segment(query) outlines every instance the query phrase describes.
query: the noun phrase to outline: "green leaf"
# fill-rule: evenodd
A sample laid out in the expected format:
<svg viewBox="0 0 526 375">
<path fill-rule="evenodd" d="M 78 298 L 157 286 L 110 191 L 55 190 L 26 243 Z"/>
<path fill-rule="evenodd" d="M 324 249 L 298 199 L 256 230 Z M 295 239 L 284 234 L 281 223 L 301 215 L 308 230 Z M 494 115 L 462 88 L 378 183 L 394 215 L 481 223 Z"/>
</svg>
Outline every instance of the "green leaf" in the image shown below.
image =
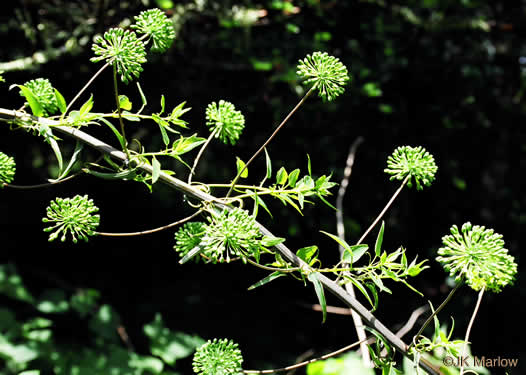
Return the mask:
<svg viewBox="0 0 526 375">
<path fill-rule="evenodd" d="M 60 92 L 56 89 L 54 89 L 55 96 L 57 104 L 58 107 L 61 113 L 65 113 L 67 108 L 66 102 L 64 98 Z"/>
<path fill-rule="evenodd" d="M 372 304 L 373 308 L 373 311 L 377 310 L 379 298 L 378 297 L 378 293 L 377 291 L 374 283 L 366 283 L 366 285 L 369 289 L 373 295 L 374 300 L 374 304 Z"/>
<path fill-rule="evenodd" d="M 297 185 L 296 184 L 300 171 L 299 169 L 296 169 L 291 172 L 290 173 L 288 177 L 288 185 L 292 188 L 293 188 Z"/>
<path fill-rule="evenodd" d="M 318 247 L 315 245 L 311 245 L 313 246 L 304 247 L 299 249 L 296 253 L 296 255 L 307 263 L 311 263 L 310 262 L 313 256 L 315 256 L 316 252 L 318 251 Z"/>
<path fill-rule="evenodd" d="M 33 115 L 38 117 L 43 116 L 44 113 L 43 108 L 38 99 L 33 93 L 30 89 L 22 85 L 11 85 L 10 89 L 14 87 L 15 86 L 19 88 L 22 92 L 22 94 L 26 99 L 31 109 Z"/>
<path fill-rule="evenodd" d="M 159 161 L 154 156 L 152 160 L 152 185 L 156 183 L 159 177 L 161 169 L 161 165 Z"/>
<path fill-rule="evenodd" d="M 135 372 L 138 374 L 143 374 L 144 372 L 159 375 L 163 374 L 164 364 L 160 359 L 150 356 L 141 356 L 131 352 L 130 357 L 131 357 L 128 363 L 131 368 L 142 371 L 140 372 Z"/>
<path fill-rule="evenodd" d="M 144 326 L 144 332 L 150 340 L 150 347 L 151 353 L 161 358 L 166 363 L 170 365 L 174 365 L 176 360 L 188 357 L 194 353 L 195 349 L 204 344 L 206 342 L 199 337 L 194 335 L 190 335 L 180 332 L 173 332 L 165 326 L 161 314 L 157 314 L 152 322 Z"/>
<path fill-rule="evenodd" d="M 102 117 L 99 117 L 96 119 L 101 121 L 110 128 L 117 138 L 118 139 L 122 149 L 126 148 L 125 147 L 125 140 L 124 138 L 111 122 L 110 122 L 106 119 Z"/>
<path fill-rule="evenodd" d="M 71 169 L 77 161 L 78 157 L 84 146 L 83 142 L 77 141 L 76 144 L 75 149 L 69 162 L 67 166 L 57 179 L 49 179 L 49 181 L 53 183 L 59 181 L 64 178 L 68 175 Z"/>
<path fill-rule="evenodd" d="M 321 319 L 323 324 L 326 320 L 327 311 L 326 310 L 326 301 L 324 293 L 323 286 L 319 279 L 319 275 L 321 275 L 317 272 L 312 272 L 314 273 L 311 273 L 307 276 L 308 280 L 312 282 L 314 286 L 316 294 L 318 298 L 320 305 L 322 309 L 323 318 Z"/>
<path fill-rule="evenodd" d="M 145 96 L 139 83 L 138 81 L 137 83 L 137 87 L 140 94 L 142 104 L 141 108 L 138 112 L 139 114 L 142 110 L 147 105 L 147 101 Z"/>
<path fill-rule="evenodd" d="M 376 256 L 380 256 L 383 239 L 384 231 L 384 221 L 382 221 L 382 224 L 379 232 L 377 238 L 375 245 L 375 252 Z"/>
<path fill-rule="evenodd" d="M 186 153 L 206 142 L 205 138 L 198 137 L 194 134 L 189 137 L 181 137 L 175 141 L 172 146 L 173 152 L 177 155 L 181 155 Z"/>
<path fill-rule="evenodd" d="M 167 122 L 158 115 L 156 114 L 152 114 L 152 118 L 159 126 L 164 144 L 165 144 L 166 147 L 170 142 L 170 140 L 167 134 L 165 127 L 169 127 L 169 123 Z"/>
<path fill-rule="evenodd" d="M 261 241 L 261 244 L 266 247 L 272 247 L 284 242 L 285 240 L 285 238 L 278 237 L 274 237 L 264 236 Z"/>
<path fill-rule="evenodd" d="M 390 294 L 392 294 L 391 290 L 384 286 L 382 279 L 375 274 L 374 273 L 370 273 L 370 277 L 374 284 L 382 291 L 384 291 Z"/>
<path fill-rule="evenodd" d="M 308 162 L 308 166 L 307 164 L 308 170 L 308 175 L 311 176 L 312 176 L 311 166 L 311 162 L 309 154 L 307 154 Z"/>
<path fill-rule="evenodd" d="M 270 61 L 259 60 L 255 59 L 251 59 L 250 61 L 254 70 L 259 71 L 267 71 L 272 70 L 273 66 L 273 63 Z"/>
<path fill-rule="evenodd" d="M 236 157 L 236 160 L 237 174 L 240 174 L 240 177 L 243 178 L 247 178 L 248 176 L 248 170 L 249 169 L 245 168 L 245 163 L 238 157 Z M 242 171 L 243 171 L 241 174 L 239 173 Z"/>
<path fill-rule="evenodd" d="M 122 110 L 126 110 L 128 111 L 132 109 L 132 104 L 128 97 L 125 95 L 119 95 L 119 105 Z"/>
<path fill-rule="evenodd" d="M 308 365 L 306 371 L 307 375 L 346 375 L 350 374 L 369 375 L 374 375 L 375 373 L 374 369 L 365 367 L 360 355 L 355 352 L 349 352 L 339 357 L 326 359 L 328 360 L 317 361 Z"/>
<path fill-rule="evenodd" d="M 283 166 L 278 171 L 276 175 L 276 183 L 280 185 L 284 185 L 287 181 L 288 177 L 288 174 Z"/>
<path fill-rule="evenodd" d="M 278 271 L 273 272 L 273 273 L 259 281 L 249 287 L 248 290 L 252 290 L 256 288 L 264 285 L 280 277 L 285 276 L 285 274 Z"/>
<path fill-rule="evenodd" d="M 163 94 L 161 97 L 160 105 L 161 103 L 161 112 L 159 114 L 160 116 L 163 112 L 164 114 L 165 108 L 165 98 Z"/>
<path fill-rule="evenodd" d="M 83 104 L 79 110 L 79 117 L 81 118 L 85 116 L 86 114 L 90 112 L 93 107 L 94 102 L 93 101 L 93 95 L 91 95 L 89 99 Z"/>
<path fill-rule="evenodd" d="M 368 250 L 369 246 L 365 244 L 362 244 L 358 245 L 354 245 L 349 247 L 349 249 L 344 249 L 342 260 L 346 263 L 352 265 L 358 261 Z"/>
<path fill-rule="evenodd" d="M 347 278 L 346 279 L 350 280 L 353 285 L 364 295 L 370 304 L 370 305 L 374 307 L 374 304 L 369 295 L 364 287 L 362 283 L 355 279 L 351 277 Z"/>
<path fill-rule="evenodd" d="M 266 163 L 266 178 L 269 179 L 271 178 L 272 174 L 272 167 L 271 160 L 268 153 L 266 148 L 263 150 L 265 151 Z"/>
<path fill-rule="evenodd" d="M 330 237 L 331 238 L 343 247 L 344 249 L 352 254 L 352 250 L 350 245 L 344 240 L 335 235 L 332 234 L 324 231 L 319 231 L 322 233 Z"/>
</svg>

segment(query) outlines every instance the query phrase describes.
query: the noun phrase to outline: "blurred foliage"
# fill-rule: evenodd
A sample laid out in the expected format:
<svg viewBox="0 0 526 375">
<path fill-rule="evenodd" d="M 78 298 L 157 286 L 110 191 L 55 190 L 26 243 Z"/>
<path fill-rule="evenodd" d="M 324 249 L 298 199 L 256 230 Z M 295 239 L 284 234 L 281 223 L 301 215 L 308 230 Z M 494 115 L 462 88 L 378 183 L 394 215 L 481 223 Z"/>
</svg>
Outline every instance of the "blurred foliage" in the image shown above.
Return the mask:
<svg viewBox="0 0 526 375">
<path fill-rule="evenodd" d="M 421 144 L 435 156 L 439 169 L 435 186 L 410 198 L 402 198 L 386 218 L 392 240 L 424 258 L 434 257 L 443 233 L 453 224 L 469 220 L 486 225 L 504 235 L 511 255 L 516 257 L 519 267 L 518 284 L 497 301 L 489 299 L 479 318 L 478 327 L 495 327 L 494 317 L 513 301 L 526 297 L 519 248 L 522 229 L 526 222 L 525 199 L 519 177 L 526 158 L 526 105 L 524 99 L 526 84 L 525 4 L 519 2 L 479 0 L 355 0 L 351 1 L 321 0 L 145 0 L 127 1 L 105 0 L 28 0 L 8 3 L 13 8 L 0 14 L 0 35 L 4 41 L 0 53 L 0 70 L 5 81 L 2 108 L 19 106 L 17 95 L 7 94 L 8 85 L 35 79 L 38 68 L 50 73 L 54 84 L 69 100 L 96 69 L 89 64 L 91 38 L 112 26 L 128 26 L 137 12 L 156 5 L 164 10 L 176 27 L 174 46 L 162 57 L 154 57 L 142 75 L 152 84 L 142 89 L 153 96 L 168 91 L 175 102 L 189 101 L 188 126 L 205 130 L 205 111 L 207 104 L 225 97 L 246 115 L 246 129 L 235 150 L 211 147 L 198 172 L 211 182 L 234 178 L 235 155 L 245 160 L 305 91 L 295 73 L 298 59 L 315 50 L 326 51 L 348 66 L 354 81 L 339 99 L 328 104 L 314 99 L 298 113 L 269 150 L 277 167 L 284 166 L 288 171 L 303 165 L 307 151 L 321 172 L 333 171 L 335 182 L 341 177 L 349 144 L 361 134 L 367 141 L 358 152 L 344 214 L 349 244 L 363 232 L 393 189 L 382 173 L 386 158 L 397 145 Z M 138 197 L 142 190 L 124 191 L 119 187 L 80 184 L 83 190 L 92 189 L 106 199 L 109 214 L 116 195 L 123 204 L 135 202 L 124 215 L 122 207 L 115 207 L 115 222 L 137 227 L 135 212 L 146 212 L 159 224 L 170 221 L 180 202 L 161 188 L 156 198 Z M 321 206 L 308 211 L 304 219 L 293 213 L 280 220 L 276 235 L 289 235 L 298 248 L 315 236 L 325 261 L 337 258 L 337 249 L 314 232 L 320 229 L 334 232 L 334 212 Z M 341 325 L 323 330 L 284 334 L 280 339 L 260 337 L 260 346 L 270 345 L 277 350 L 267 357 L 279 362 L 293 359 L 301 347 L 346 344 L 349 338 L 341 336 Z M 20 159 L 19 170 L 40 167 L 31 175 L 20 176 L 28 181 L 45 178 L 55 164 L 46 147 L 26 138 L 0 142 L 3 151 Z M 141 247 L 130 251 L 131 241 L 114 251 L 126 252 L 126 261 L 150 272 L 177 278 L 180 271 L 173 257 L 157 254 L 171 247 L 164 242 L 145 256 Z M 524 357 L 526 352 L 512 344 L 520 340 L 520 330 L 495 329 L 474 332 L 475 353 L 497 354 L 494 342 L 500 342 L 499 352 Z M 148 294 L 152 290 L 161 311 L 174 309 L 165 303 L 166 295 L 191 293 L 178 288 L 179 281 L 168 284 L 161 276 L 152 283 L 137 281 L 134 292 Z M 34 197 L 15 205 L 8 197 L 2 206 L 14 216 L 4 216 L 1 224 L 27 228 L 22 212 L 38 218 L 37 202 L 47 200 Z M 22 325 L 28 322 L 13 310 L 1 312 L 18 327 L 10 338 L 10 349 L 29 359 L 45 344 L 24 344 Z M 441 300 L 446 292 L 445 276 L 437 263 L 425 281 L 415 287 L 424 291 L 427 298 Z M 9 237 L 4 244 L 3 262 L 15 262 L 22 270 L 28 262 L 28 251 L 20 252 L 16 236 Z M 408 318 L 409 310 L 425 302 L 408 297 L 407 309 L 400 309 L 400 296 L 384 307 L 393 322 Z M 113 269 L 96 280 L 103 294 L 117 294 L 122 285 L 113 283 Z M 207 323 L 207 329 L 215 330 L 219 325 L 245 335 L 250 319 L 229 325 L 216 318 Z M 42 267 L 49 267 L 69 278 L 76 278 L 72 266 L 59 266 L 41 254 Z M 131 135 L 155 149 L 162 142 L 143 127 Z M 21 292 L 27 303 L 38 303 L 18 289 L 16 280 L 1 286 L 11 298 Z M 283 305 L 296 297 L 281 284 L 268 297 L 270 301 L 283 294 Z M 93 267 L 119 267 L 122 258 L 105 254 L 104 262 L 94 261 Z M 195 284 L 192 292 L 214 301 L 216 289 Z M 520 321 L 525 311 L 518 308 L 508 312 L 507 322 Z M 474 302 L 466 296 L 451 314 L 461 313 Z M 60 309 L 62 297 L 51 296 L 43 306 Z M 299 309 L 298 324 L 309 324 L 310 315 Z M 55 252 L 56 248 L 39 245 L 39 252 Z M 240 276 L 222 273 L 221 277 L 232 277 L 236 286 Z M 194 301 L 187 310 L 206 306 Z M 456 318 L 459 331 L 468 323 Z M 106 363 L 111 363 L 110 351 L 103 352 Z M 274 325 L 261 324 L 266 335 Z M 115 243 L 100 241 L 101 246 L 113 247 Z M 93 276 L 91 270 L 85 270 L 85 280 Z M 140 102 L 129 90 L 130 101 Z M 90 355 L 101 349 L 94 344 Z"/>
<path fill-rule="evenodd" d="M 98 373 L 104 374 L 141 375 L 157 374 L 174 375 L 179 373 L 170 370 L 175 368 L 176 360 L 190 356 L 196 348 L 205 342 L 199 337 L 172 331 L 166 327 L 160 314 L 156 315 L 154 321 L 144 326 L 144 331 L 149 340 L 149 350 L 144 354 L 136 352 L 118 313 L 111 306 L 102 303 L 100 293 L 92 289 L 78 289 L 67 292 L 63 289 L 46 289 L 37 297 L 33 297 L 31 293 L 25 286 L 15 266 L 9 264 L 0 266 L 0 294 L 9 297 L 10 301 L 17 300 L 28 304 L 16 312 L 4 307 L 0 308 L 0 375 L 18 374 L 22 371 L 34 370 L 36 374 L 69 374 L 90 375 Z M 66 317 L 75 321 L 70 323 L 77 328 L 74 335 L 61 333 L 63 322 Z M 123 348 L 123 341 L 127 347 Z"/>
</svg>

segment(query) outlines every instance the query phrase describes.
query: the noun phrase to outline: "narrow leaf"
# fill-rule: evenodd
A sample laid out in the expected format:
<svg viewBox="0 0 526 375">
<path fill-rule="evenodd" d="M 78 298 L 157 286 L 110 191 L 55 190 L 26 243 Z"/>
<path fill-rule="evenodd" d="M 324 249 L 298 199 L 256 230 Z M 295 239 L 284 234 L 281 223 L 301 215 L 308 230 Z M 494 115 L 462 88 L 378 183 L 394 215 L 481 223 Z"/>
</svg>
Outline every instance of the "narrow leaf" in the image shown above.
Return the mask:
<svg viewBox="0 0 526 375">
<path fill-rule="evenodd" d="M 362 244 L 358 245 L 349 246 L 351 247 L 348 249 L 344 249 L 342 260 L 346 263 L 353 265 L 355 263 L 368 251 L 369 247 L 369 246 L 365 244 Z"/>
<path fill-rule="evenodd" d="M 196 255 L 200 253 L 205 250 L 205 247 L 203 246 L 196 246 L 185 255 L 179 262 L 180 264 L 184 264 L 185 263 Z"/>
<path fill-rule="evenodd" d="M 269 179 L 271 178 L 272 174 L 272 167 L 271 160 L 268 153 L 266 148 L 263 150 L 265 151 L 266 163 L 266 178 Z"/>
<path fill-rule="evenodd" d="M 249 287 L 248 290 L 252 290 L 256 288 L 266 284 L 282 276 L 285 276 L 285 274 L 278 272 L 280 271 L 276 271 L 259 281 Z"/>
<path fill-rule="evenodd" d="M 60 92 L 56 89 L 54 89 L 55 96 L 57 104 L 58 107 L 61 113 L 65 113 L 67 108 L 66 102 L 64 98 Z"/>
<path fill-rule="evenodd" d="M 363 285 L 363 284 L 353 278 L 349 278 L 349 279 L 354 286 L 364 295 L 372 307 L 374 307 L 374 304 L 366 290 Z"/>
<path fill-rule="evenodd" d="M 240 176 L 242 178 L 247 178 L 248 176 L 248 170 L 249 169 L 245 168 L 245 163 L 238 157 L 236 157 L 236 161 L 237 173 L 238 174 L 242 171 L 243 171 Z"/>
<path fill-rule="evenodd" d="M 159 161 L 154 157 L 153 156 L 152 163 L 152 170 L 153 168 L 152 175 L 152 185 L 156 183 L 159 177 L 161 169 L 161 165 Z"/>
<path fill-rule="evenodd" d="M 164 114 L 165 108 L 165 98 L 163 94 L 161 97 L 161 112 L 159 114 L 160 116 L 163 112 Z"/>
<path fill-rule="evenodd" d="M 382 224 L 379 232 L 377 238 L 375 245 L 375 252 L 376 256 L 380 256 L 383 239 L 384 231 L 384 221 L 382 221 Z"/>
<path fill-rule="evenodd" d="M 89 99 L 83 104 L 79 110 L 79 117 L 81 118 L 86 114 L 90 112 L 93 106 L 93 95 L 91 95 Z"/>
<path fill-rule="evenodd" d="M 311 162 L 310 157 L 307 153 L 308 163 L 308 172 L 309 176 L 312 176 L 311 166 Z"/>
<path fill-rule="evenodd" d="M 323 286 L 318 277 L 320 273 L 316 272 L 313 272 L 308 275 L 308 280 L 312 282 L 314 286 L 316 294 L 318 298 L 320 305 L 322 309 L 323 319 L 322 317 L 322 322 L 323 324 L 326 320 L 327 311 L 326 306 L 326 301 L 324 293 Z"/>
<path fill-rule="evenodd" d="M 118 139 L 122 149 L 126 148 L 125 147 L 125 142 L 124 138 L 120 133 L 114 126 L 113 124 L 106 119 L 102 117 L 99 117 L 96 119 L 101 121 L 110 128 L 117 138 Z"/>
<path fill-rule="evenodd" d="M 22 92 L 22 94 L 26 99 L 31 109 L 33 115 L 38 117 L 43 116 L 44 113 L 43 108 L 38 99 L 33 93 L 30 89 L 22 85 L 17 85 L 20 89 Z"/>
<path fill-rule="evenodd" d="M 66 177 L 69 173 L 71 169 L 74 165 L 78 158 L 78 157 L 84 146 L 84 144 L 79 141 L 77 141 L 75 149 L 67 167 L 65 169 L 60 175 L 57 179 L 49 179 L 50 182 L 56 182 Z"/>
</svg>

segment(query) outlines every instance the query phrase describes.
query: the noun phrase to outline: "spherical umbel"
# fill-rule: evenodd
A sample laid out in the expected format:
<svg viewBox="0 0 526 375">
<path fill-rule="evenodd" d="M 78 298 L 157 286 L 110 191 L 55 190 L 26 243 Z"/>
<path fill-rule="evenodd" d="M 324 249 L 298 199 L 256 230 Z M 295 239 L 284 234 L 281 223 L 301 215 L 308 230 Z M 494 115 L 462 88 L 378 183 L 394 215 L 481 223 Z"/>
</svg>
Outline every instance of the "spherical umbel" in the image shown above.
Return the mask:
<svg viewBox="0 0 526 375">
<path fill-rule="evenodd" d="M 223 143 L 228 144 L 235 145 L 241 134 L 244 128 L 245 119 L 242 113 L 236 110 L 234 104 L 220 99 L 219 104 L 213 102 L 208 105 L 206 111 L 206 124 L 210 129 L 211 132 L 215 131 L 215 137 L 220 139 Z"/>
<path fill-rule="evenodd" d="M 503 286 L 513 283 L 517 270 L 517 265 L 512 256 L 508 255 L 508 250 L 504 248 L 504 242 L 500 234 L 494 233 L 493 229 L 487 229 L 483 226 L 473 225 L 469 221 L 462 226 L 460 231 L 455 224 L 450 229 L 451 235 L 447 235 L 442 238 L 443 246 L 438 251 L 439 256 L 435 259 L 457 280 L 465 280 L 470 287 L 477 291 L 483 288 L 499 293 Z"/>
<path fill-rule="evenodd" d="M 100 210 L 94 204 L 92 200 L 86 195 L 83 196 L 77 195 L 72 198 L 57 198 L 51 202 L 47 209 L 47 216 L 41 220 L 45 223 L 49 223 L 52 225 L 44 229 L 44 232 L 52 232 L 49 237 L 49 241 L 54 241 L 60 234 L 62 243 L 66 240 L 68 233 L 70 234 L 74 243 L 81 239 L 87 242 L 89 236 L 95 235 L 100 221 L 100 216 L 96 213 Z"/>
<path fill-rule="evenodd" d="M 16 170 L 16 164 L 14 158 L 7 155 L 1 152 L 0 153 L 0 188 L 2 188 L 4 184 L 8 184 L 13 181 Z"/>
<path fill-rule="evenodd" d="M 136 22 L 131 28 L 136 29 L 138 33 L 146 34 L 152 41 L 151 51 L 161 53 L 166 51 L 172 44 L 175 38 L 175 32 L 172 21 L 166 16 L 166 14 L 159 9 L 155 8 L 141 12 L 139 15 L 134 17 Z"/>
<path fill-rule="evenodd" d="M 324 100 L 332 100 L 344 92 L 344 87 L 350 79 L 347 68 L 342 64 L 338 58 L 331 56 L 324 52 L 315 52 L 311 55 L 307 55 L 303 60 L 299 60 L 297 68 L 297 74 L 301 77 L 305 79 L 304 84 L 313 84 L 318 90 L 318 94 Z"/>
<path fill-rule="evenodd" d="M 235 343 L 231 340 L 223 339 L 213 339 L 211 342 L 210 340 L 197 349 L 193 359 L 193 371 L 199 375 L 219 375 L 240 374 L 242 371 L 242 367 L 243 357 L 237 343 Z"/>
<path fill-rule="evenodd" d="M 430 186 L 434 180 L 437 169 L 433 156 L 422 147 L 401 146 L 395 149 L 391 156 L 388 157 L 387 164 L 388 168 L 383 171 L 391 175 L 390 180 L 403 180 L 409 176 L 407 186 L 412 187 L 414 181 L 417 190 L 422 190 L 424 186 Z"/>
</svg>

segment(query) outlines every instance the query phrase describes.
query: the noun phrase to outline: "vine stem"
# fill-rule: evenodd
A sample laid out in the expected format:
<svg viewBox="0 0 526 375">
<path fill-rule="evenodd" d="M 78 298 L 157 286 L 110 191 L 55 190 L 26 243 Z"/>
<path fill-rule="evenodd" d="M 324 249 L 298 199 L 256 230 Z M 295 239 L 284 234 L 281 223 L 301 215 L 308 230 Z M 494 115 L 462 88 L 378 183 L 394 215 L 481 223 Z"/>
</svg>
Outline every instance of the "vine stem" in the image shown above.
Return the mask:
<svg viewBox="0 0 526 375">
<path fill-rule="evenodd" d="M 415 343 L 415 342 L 418 338 L 423 332 L 425 328 L 429 325 L 432 320 L 447 304 L 450 301 L 454 294 L 457 290 L 462 284 L 463 283 L 459 283 L 454 287 L 456 288 L 452 289 L 446 298 L 440 305 L 426 320 L 416 335 L 415 335 L 413 340 L 409 346 L 409 350 Z"/>
<path fill-rule="evenodd" d="M 8 188 L 24 190 L 25 189 L 32 189 L 48 187 L 50 186 L 59 184 L 65 182 L 78 176 L 81 173 L 76 173 L 65 178 L 55 182 L 51 182 L 39 184 L 29 185 L 19 185 L 9 184 L 3 183 L 2 186 Z"/>
<path fill-rule="evenodd" d="M 136 236 L 149 234 L 157 232 L 174 227 L 187 221 L 195 217 L 203 211 L 202 208 L 193 214 L 185 218 L 161 227 L 156 228 L 149 230 L 136 232 L 120 233 L 96 232 L 96 234 L 102 236 L 115 237 Z"/>
<path fill-rule="evenodd" d="M 471 318 L 467 328 L 465 337 L 463 347 L 461 358 L 463 359 L 465 357 L 469 338 L 472 327 L 476 316 L 480 307 L 481 302 L 485 291 L 485 287 L 483 287 L 479 292 L 477 302 L 475 307 Z M 460 375 L 464 375 L 464 362 L 462 359 L 461 364 L 460 371 Z"/>
<path fill-rule="evenodd" d="M 278 126 L 270 136 L 263 144 L 253 155 L 248 161 L 242 169 L 238 172 L 231 185 L 229 190 L 226 195 L 226 198 L 228 198 L 232 192 L 236 184 L 240 177 L 252 162 L 265 148 L 269 144 L 279 131 L 288 121 L 291 117 L 300 107 L 314 91 L 318 85 L 316 83 L 303 97 L 289 113 L 284 119 Z"/>
<path fill-rule="evenodd" d="M 204 151 L 211 141 L 217 132 L 218 128 L 215 128 L 210 135 L 199 151 L 195 159 L 187 181 L 188 184 L 191 184 L 192 178 L 193 176 L 198 163 Z"/>
<path fill-rule="evenodd" d="M 21 127 L 27 126 L 28 123 L 39 123 L 54 127 L 60 133 L 70 136 L 83 142 L 89 146 L 122 162 L 126 161 L 126 155 L 122 152 L 79 129 L 61 125 L 56 121 L 50 119 L 32 116 L 25 112 L 4 109 L 0 107 L 0 121 L 16 124 Z M 351 296 L 338 284 L 321 273 L 318 278 L 325 289 L 335 296 L 347 306 L 355 310 L 362 318 L 365 324 L 379 332 L 392 347 L 405 356 L 412 360 L 413 356 L 407 352 L 408 346 L 379 320 L 364 306 L 355 298 Z M 219 209 L 233 209 L 221 202 L 221 200 L 161 171 L 158 179 L 175 190 L 180 191 L 204 203 L 210 203 Z M 304 269 L 312 272 L 316 271 L 300 258 L 284 244 L 280 243 L 274 246 L 275 250 L 286 260 Z M 418 365 L 431 375 L 441 375 L 440 370 L 435 367 L 427 360 L 421 359 Z M 277 237 L 263 225 L 256 221 L 255 222 L 263 236 Z M 137 168 L 148 174 L 153 174 L 153 167 L 144 163 L 137 166 Z"/>
<path fill-rule="evenodd" d="M 358 147 L 363 141 L 363 137 L 358 137 L 352 144 L 350 147 L 346 162 L 346 166 L 344 170 L 344 175 L 339 188 L 336 203 L 336 209 L 337 233 L 339 238 L 345 241 L 345 230 L 343 216 L 343 199 L 346 192 L 354 163 L 356 151 Z M 351 309 L 351 314 L 358 339 L 360 342 L 361 340 L 360 349 L 364 366 L 371 369 L 373 366 L 367 346 L 366 334 L 361 317 L 355 311 Z M 352 297 L 357 298 L 352 283 L 348 283 L 344 285 L 346 290 Z M 343 246 L 339 245 L 340 259 L 343 259 L 343 255 L 345 250 Z M 349 265 L 344 263 L 343 268 Z"/>
<path fill-rule="evenodd" d="M 376 225 L 378 223 L 385 213 L 389 208 L 405 186 L 411 175 L 407 175 L 405 179 L 402 182 L 400 186 L 386 205 L 380 213 L 375 220 L 369 227 L 356 244 L 357 245 L 361 244 L 362 242 L 369 233 Z"/>
<path fill-rule="evenodd" d="M 278 372 L 283 372 L 292 370 L 300 368 L 306 366 L 311 363 L 318 361 L 327 359 L 335 356 L 351 349 L 362 344 L 363 342 L 367 342 L 370 339 L 375 338 L 372 336 L 362 340 L 349 345 L 327 354 L 320 357 L 311 359 L 306 361 L 289 366 L 281 368 L 265 370 L 243 370 L 243 373 L 248 374 L 272 374 Z"/>
</svg>

